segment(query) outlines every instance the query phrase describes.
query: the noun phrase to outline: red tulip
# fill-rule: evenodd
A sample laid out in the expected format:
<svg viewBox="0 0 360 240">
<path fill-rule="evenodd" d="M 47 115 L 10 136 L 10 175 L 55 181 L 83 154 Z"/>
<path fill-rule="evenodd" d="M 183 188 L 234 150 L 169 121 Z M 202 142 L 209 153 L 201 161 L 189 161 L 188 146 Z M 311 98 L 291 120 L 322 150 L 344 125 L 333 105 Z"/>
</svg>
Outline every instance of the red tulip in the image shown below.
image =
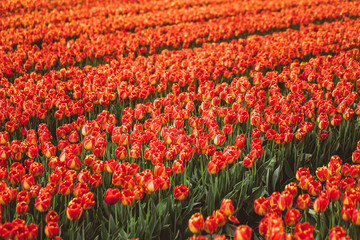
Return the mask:
<svg viewBox="0 0 360 240">
<path fill-rule="evenodd" d="M 234 240 L 250 240 L 252 235 L 252 229 L 247 225 L 239 225 L 235 230 L 234 236 Z"/>
<path fill-rule="evenodd" d="M 177 185 L 174 190 L 173 197 L 177 199 L 178 200 L 183 200 L 187 197 L 189 190 L 187 187 L 188 186 L 182 185 Z"/>
<path fill-rule="evenodd" d="M 89 183 L 90 187 L 95 188 L 97 188 L 101 186 L 102 180 L 102 175 L 98 174 L 100 173 L 96 173 L 92 175 L 91 174 L 89 181 Z"/>
<path fill-rule="evenodd" d="M 95 198 L 93 193 L 91 192 L 87 192 L 89 193 L 85 193 L 82 197 L 82 200 L 81 205 L 83 209 L 84 210 L 88 210 L 92 208 L 95 204 Z"/>
<path fill-rule="evenodd" d="M 122 204 L 122 205 L 127 206 L 133 203 L 135 198 L 135 197 L 134 193 L 130 190 L 129 189 L 125 189 L 121 191 L 120 196 L 120 200 Z"/>
<path fill-rule="evenodd" d="M 305 210 L 309 209 L 311 203 L 311 199 L 309 195 L 307 194 L 301 194 L 303 195 L 299 195 L 297 199 L 297 208 L 302 209 L 300 210 Z"/>
<path fill-rule="evenodd" d="M 207 233 L 212 234 L 217 231 L 217 226 L 218 228 L 216 220 L 213 216 L 208 216 L 205 221 L 204 224 L 204 229 Z"/>
<path fill-rule="evenodd" d="M 16 213 L 20 215 L 24 215 L 30 210 L 27 202 L 18 202 L 16 206 Z"/>
<path fill-rule="evenodd" d="M 51 195 L 38 195 L 35 202 L 35 208 L 40 212 L 45 212 L 50 208 L 51 200 Z"/>
<path fill-rule="evenodd" d="M 106 191 L 104 200 L 107 204 L 111 205 L 115 204 L 119 201 L 120 197 L 120 190 L 117 188 L 111 189 L 113 188 L 108 188 L 110 189 L 106 189 L 108 190 Z"/>
<path fill-rule="evenodd" d="M 83 208 L 82 210 L 81 204 L 69 203 L 68 207 L 66 208 L 66 212 L 68 219 L 72 221 L 75 220 L 79 220 L 82 214 Z"/>
<path fill-rule="evenodd" d="M 295 226 L 295 224 L 299 222 L 300 216 L 300 211 L 296 209 L 289 209 L 286 213 L 284 220 L 286 225 L 289 226 Z"/>
<path fill-rule="evenodd" d="M 285 191 L 281 193 L 279 199 L 279 207 L 282 211 L 287 210 L 291 208 L 293 203 L 293 196 L 289 191 Z"/>
<path fill-rule="evenodd" d="M 204 220 L 202 214 L 198 213 L 196 213 L 192 215 L 188 222 L 188 226 L 190 231 L 195 234 L 201 232 L 204 228 Z"/>
<path fill-rule="evenodd" d="M 264 197 L 260 197 L 254 201 L 254 210 L 257 214 L 261 216 L 265 216 L 265 215 L 269 210 L 270 206 L 269 201 L 268 199 Z"/>
<path fill-rule="evenodd" d="M 325 196 L 320 195 L 320 196 L 315 199 L 314 204 L 314 211 L 318 213 L 324 213 L 327 208 L 329 203 L 329 199 Z"/>
<path fill-rule="evenodd" d="M 231 199 L 223 199 L 222 204 L 221 202 L 220 210 L 224 210 L 222 211 L 224 212 L 226 216 L 230 216 L 232 215 L 234 211 L 234 207 L 232 203 Z"/>
<path fill-rule="evenodd" d="M 346 231 L 343 227 L 339 226 L 334 226 L 336 227 L 331 228 L 329 234 L 329 240 L 335 240 L 343 238 L 346 236 Z"/>
<path fill-rule="evenodd" d="M 56 211 L 52 210 L 48 212 L 46 216 L 46 221 L 47 223 L 52 222 L 56 222 L 60 219 Z"/>
<path fill-rule="evenodd" d="M 60 229 L 57 222 L 51 221 L 52 222 L 48 222 L 44 229 L 45 235 L 49 238 L 53 238 L 59 234 L 60 230 Z"/>
</svg>

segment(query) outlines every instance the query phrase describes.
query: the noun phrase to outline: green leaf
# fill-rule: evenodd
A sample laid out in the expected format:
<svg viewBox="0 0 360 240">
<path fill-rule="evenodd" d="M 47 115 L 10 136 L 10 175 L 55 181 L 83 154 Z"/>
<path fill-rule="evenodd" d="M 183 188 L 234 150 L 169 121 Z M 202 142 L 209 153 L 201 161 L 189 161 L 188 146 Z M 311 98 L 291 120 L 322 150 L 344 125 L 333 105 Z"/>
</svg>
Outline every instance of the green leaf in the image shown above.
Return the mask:
<svg viewBox="0 0 360 240">
<path fill-rule="evenodd" d="M 278 166 L 274 172 L 272 178 L 272 188 L 275 189 L 279 177 L 280 169 L 281 166 Z"/>
<path fill-rule="evenodd" d="M 101 238 L 104 239 L 108 239 L 108 230 L 106 226 L 106 224 L 101 224 Z"/>
<path fill-rule="evenodd" d="M 185 215 L 185 216 L 189 214 L 193 209 L 194 203 L 194 198 L 191 198 L 191 199 L 188 204 L 186 208 L 186 210 L 185 210 L 183 215 Z"/>
</svg>

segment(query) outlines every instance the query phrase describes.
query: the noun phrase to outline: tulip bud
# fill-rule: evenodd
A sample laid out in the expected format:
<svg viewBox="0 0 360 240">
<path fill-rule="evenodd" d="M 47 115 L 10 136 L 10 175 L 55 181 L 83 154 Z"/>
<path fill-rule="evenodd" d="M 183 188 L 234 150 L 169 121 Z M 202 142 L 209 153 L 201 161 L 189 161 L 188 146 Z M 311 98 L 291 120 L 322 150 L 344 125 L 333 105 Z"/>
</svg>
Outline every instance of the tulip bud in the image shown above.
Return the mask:
<svg viewBox="0 0 360 240">
<path fill-rule="evenodd" d="M 188 186 L 182 185 L 177 185 L 174 190 L 173 197 L 177 199 L 178 200 L 184 200 L 187 196 L 189 191 L 187 187 Z"/>
<path fill-rule="evenodd" d="M 44 229 L 45 235 L 49 238 L 53 238 L 59 234 L 60 230 L 60 229 L 57 222 L 55 222 L 51 221 L 53 222 L 48 222 Z"/>
<path fill-rule="evenodd" d="M 221 210 L 223 210 L 226 216 L 230 216 L 232 215 L 234 211 L 234 207 L 232 203 L 231 199 L 224 199 L 221 204 L 220 209 Z"/>
<path fill-rule="evenodd" d="M 198 213 L 196 213 L 192 215 L 188 222 L 188 226 L 190 231 L 195 234 L 196 234 L 202 231 L 204 227 L 204 220 L 202 214 Z"/>
<path fill-rule="evenodd" d="M 66 212 L 68 219 L 72 221 L 75 220 L 79 220 L 82 214 L 83 208 L 82 210 L 81 204 L 69 203 L 69 205 L 66 210 Z"/>
<path fill-rule="evenodd" d="M 252 235 L 252 229 L 247 225 L 239 225 L 235 230 L 234 236 L 234 240 L 250 240 Z"/>
</svg>

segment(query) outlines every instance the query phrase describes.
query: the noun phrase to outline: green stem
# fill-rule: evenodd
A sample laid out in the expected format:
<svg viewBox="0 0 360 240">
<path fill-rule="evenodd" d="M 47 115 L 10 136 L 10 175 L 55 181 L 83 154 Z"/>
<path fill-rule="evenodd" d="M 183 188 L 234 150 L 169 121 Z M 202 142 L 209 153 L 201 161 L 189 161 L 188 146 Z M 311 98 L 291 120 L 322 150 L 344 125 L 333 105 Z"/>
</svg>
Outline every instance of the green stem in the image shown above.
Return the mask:
<svg viewBox="0 0 360 240">
<path fill-rule="evenodd" d="M 83 217 L 82 224 L 82 239 L 85 239 L 85 217 Z"/>
<path fill-rule="evenodd" d="M 111 224 L 111 205 L 109 205 L 109 213 L 108 228 L 108 239 L 110 239 L 110 235 L 112 234 L 110 232 L 111 228 L 110 230 Z"/>
<path fill-rule="evenodd" d="M 119 223 L 118 222 L 117 209 L 117 204 L 116 202 L 114 206 L 115 210 L 114 213 L 115 211 L 115 224 Z"/>
</svg>

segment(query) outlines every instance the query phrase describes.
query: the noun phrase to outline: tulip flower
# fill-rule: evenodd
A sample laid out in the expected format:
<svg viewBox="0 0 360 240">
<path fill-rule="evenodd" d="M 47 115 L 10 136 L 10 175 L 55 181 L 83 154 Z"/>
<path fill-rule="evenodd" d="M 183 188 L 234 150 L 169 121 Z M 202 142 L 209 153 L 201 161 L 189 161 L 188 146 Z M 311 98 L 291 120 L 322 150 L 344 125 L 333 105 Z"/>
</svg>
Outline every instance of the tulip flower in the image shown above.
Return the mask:
<svg viewBox="0 0 360 240">
<path fill-rule="evenodd" d="M 57 222 L 51 221 L 52 222 L 48 222 L 44 229 L 45 235 L 49 238 L 53 238 L 59 234 L 60 230 L 60 229 Z"/>
<path fill-rule="evenodd" d="M 52 222 L 56 222 L 60 219 L 56 211 L 52 210 L 48 212 L 46 216 L 46 221 L 47 223 Z"/>
<path fill-rule="evenodd" d="M 183 200 L 187 197 L 189 190 L 187 187 L 188 186 L 182 185 L 177 185 L 174 190 L 173 197 L 177 199 L 178 200 Z"/>
<path fill-rule="evenodd" d="M 77 204 L 73 203 L 74 204 L 69 203 L 68 207 L 66 209 L 66 214 L 69 220 L 73 221 L 74 220 L 79 220 L 82 214 L 83 208 L 82 209 L 81 204 Z"/>
<path fill-rule="evenodd" d="M 115 204 L 119 201 L 120 197 L 120 190 L 116 188 L 112 189 L 113 188 L 108 188 L 110 189 L 106 189 L 108 190 L 106 191 L 104 200 L 107 204 L 111 205 Z"/>
<path fill-rule="evenodd" d="M 135 195 L 134 194 L 131 190 L 127 189 L 125 189 L 121 191 L 120 196 L 120 200 L 122 204 L 122 205 L 127 206 L 133 203 L 135 199 Z"/>
<path fill-rule="evenodd" d="M 327 196 L 320 196 L 316 198 L 314 202 L 314 211 L 318 213 L 323 213 L 327 209 L 329 202 L 329 198 L 328 200 Z"/>
<path fill-rule="evenodd" d="M 300 210 L 305 210 L 309 209 L 311 202 L 310 196 L 307 194 L 301 194 L 303 195 L 299 195 L 297 199 L 297 208 L 302 209 Z"/>
<path fill-rule="evenodd" d="M 196 213 L 192 215 L 188 222 L 188 226 L 190 231 L 195 234 L 201 232 L 204 228 L 204 220 L 203 216 L 199 213 Z"/>
<path fill-rule="evenodd" d="M 269 206 L 269 201 L 268 199 L 264 197 L 260 197 L 254 201 L 254 209 L 257 214 L 261 216 L 265 216 L 265 214 L 269 211 L 270 205 Z"/>
<path fill-rule="evenodd" d="M 289 226 L 295 226 L 295 224 L 299 222 L 300 218 L 300 211 L 296 209 L 289 209 L 286 213 L 285 218 L 284 220 L 286 225 Z"/>
<path fill-rule="evenodd" d="M 235 229 L 234 238 L 236 240 L 247 240 L 251 239 L 252 234 L 252 230 L 249 226 L 245 225 L 240 225 Z"/>
<path fill-rule="evenodd" d="M 217 231 L 217 226 L 218 228 L 216 220 L 213 216 L 208 216 L 205 221 L 204 224 L 204 229 L 207 233 L 212 234 Z"/>
</svg>

